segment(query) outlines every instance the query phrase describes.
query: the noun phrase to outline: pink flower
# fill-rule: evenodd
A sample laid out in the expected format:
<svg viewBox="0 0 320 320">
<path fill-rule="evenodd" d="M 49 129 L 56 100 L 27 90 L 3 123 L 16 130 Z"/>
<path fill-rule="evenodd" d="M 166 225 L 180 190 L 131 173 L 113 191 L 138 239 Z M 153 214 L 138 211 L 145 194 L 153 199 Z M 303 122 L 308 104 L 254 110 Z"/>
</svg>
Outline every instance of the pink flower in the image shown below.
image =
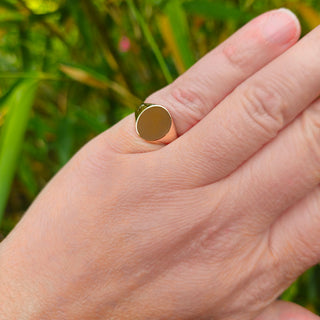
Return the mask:
<svg viewBox="0 0 320 320">
<path fill-rule="evenodd" d="M 119 42 L 119 51 L 122 52 L 128 52 L 130 50 L 131 44 L 130 39 L 128 37 L 124 36 L 122 36 Z"/>
</svg>

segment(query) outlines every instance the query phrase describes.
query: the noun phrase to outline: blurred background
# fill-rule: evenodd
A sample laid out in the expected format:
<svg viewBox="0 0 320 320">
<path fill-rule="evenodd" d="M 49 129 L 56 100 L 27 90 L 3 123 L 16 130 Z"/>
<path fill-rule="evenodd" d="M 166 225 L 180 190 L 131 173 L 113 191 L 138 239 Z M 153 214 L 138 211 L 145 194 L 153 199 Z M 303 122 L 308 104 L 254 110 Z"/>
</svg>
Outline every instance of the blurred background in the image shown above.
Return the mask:
<svg viewBox="0 0 320 320">
<path fill-rule="evenodd" d="M 216 46 L 249 20 L 267 10 L 282 7 L 291 8 L 298 16 L 302 24 L 303 35 L 320 23 L 320 0 L 314 0 L 166 0 L 0 0 L 0 241 L 6 236 L 19 220 L 35 197 L 50 179 L 83 144 L 127 115 L 150 93 L 168 84 L 207 52 Z M 320 269 L 317 265 L 298 279 L 283 295 L 283 299 L 294 301 L 320 314 Z"/>
</svg>

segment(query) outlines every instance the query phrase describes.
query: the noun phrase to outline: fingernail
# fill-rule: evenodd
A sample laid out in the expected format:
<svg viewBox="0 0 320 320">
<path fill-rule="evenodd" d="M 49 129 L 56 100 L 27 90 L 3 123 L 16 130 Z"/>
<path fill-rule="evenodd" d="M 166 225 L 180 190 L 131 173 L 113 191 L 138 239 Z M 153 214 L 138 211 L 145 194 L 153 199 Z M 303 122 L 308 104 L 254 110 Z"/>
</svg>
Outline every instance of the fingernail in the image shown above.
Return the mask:
<svg viewBox="0 0 320 320">
<path fill-rule="evenodd" d="M 262 28 L 262 32 L 266 39 L 271 42 L 280 44 L 284 44 L 290 42 L 294 39 L 296 40 L 299 36 L 300 32 L 300 24 L 298 19 L 296 15 L 290 10 L 285 8 L 281 8 L 272 12 L 267 16 Z"/>
</svg>

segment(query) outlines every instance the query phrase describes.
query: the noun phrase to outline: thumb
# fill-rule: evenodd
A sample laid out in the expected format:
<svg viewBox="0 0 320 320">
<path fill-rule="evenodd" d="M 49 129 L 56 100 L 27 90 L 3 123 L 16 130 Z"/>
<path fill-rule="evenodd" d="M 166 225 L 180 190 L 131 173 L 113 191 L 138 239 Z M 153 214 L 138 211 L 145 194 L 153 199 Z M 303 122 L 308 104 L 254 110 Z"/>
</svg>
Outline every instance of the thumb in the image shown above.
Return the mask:
<svg viewBox="0 0 320 320">
<path fill-rule="evenodd" d="M 320 318 L 306 309 L 293 303 L 284 301 L 275 301 L 260 314 L 255 320 L 319 320 Z"/>
</svg>

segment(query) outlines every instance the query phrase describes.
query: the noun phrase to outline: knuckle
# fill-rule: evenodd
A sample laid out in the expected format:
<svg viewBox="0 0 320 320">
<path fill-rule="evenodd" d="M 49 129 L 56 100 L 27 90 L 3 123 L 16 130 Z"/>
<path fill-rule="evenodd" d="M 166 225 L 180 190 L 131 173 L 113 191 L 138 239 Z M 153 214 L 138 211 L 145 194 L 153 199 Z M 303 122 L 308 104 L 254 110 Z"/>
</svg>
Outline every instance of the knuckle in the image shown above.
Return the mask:
<svg viewBox="0 0 320 320">
<path fill-rule="evenodd" d="M 320 218 L 318 214 L 320 207 L 320 199 L 319 201 L 320 192 L 319 185 L 304 201 L 303 206 L 303 213 L 304 219 L 300 223 L 298 228 L 296 224 L 291 230 L 290 228 L 283 234 L 279 235 L 279 229 L 283 229 L 287 222 L 280 222 L 276 228 L 274 226 L 269 229 L 268 242 L 269 255 L 272 265 L 270 269 L 278 270 L 279 279 L 283 280 L 289 283 L 293 281 L 300 274 L 318 262 L 319 260 L 320 245 L 318 239 L 320 228 Z"/>
<path fill-rule="evenodd" d="M 303 260 L 304 264 L 301 264 L 305 267 L 308 267 L 313 264 L 318 262 L 319 258 L 320 246 L 318 239 L 320 228 L 320 216 L 318 213 L 320 209 L 320 187 L 318 186 L 309 197 L 304 209 L 304 214 L 305 218 L 302 227 L 298 229 L 295 235 L 298 241 L 296 246 L 298 251 L 303 253 L 300 255 Z M 308 237 L 305 236 L 307 230 L 311 230 L 308 233 Z"/>
<path fill-rule="evenodd" d="M 222 48 L 222 53 L 224 57 L 231 66 L 235 68 L 244 73 L 248 73 L 246 71 L 248 67 L 248 63 L 250 63 L 250 60 L 248 56 L 248 52 L 245 50 L 243 50 L 232 44 L 227 44 Z"/>
<path fill-rule="evenodd" d="M 251 119 L 267 136 L 273 138 L 284 125 L 285 121 L 285 111 L 287 108 L 285 101 L 279 91 L 279 89 L 275 89 L 275 85 L 263 84 L 259 84 L 247 87 L 244 91 L 241 89 L 240 97 L 241 105 L 245 111 L 245 115 Z"/>
<path fill-rule="evenodd" d="M 182 114 L 183 118 L 189 121 L 191 126 L 200 121 L 207 113 L 210 107 L 207 100 L 204 94 L 201 94 L 201 92 L 205 92 L 202 87 L 203 87 L 199 80 L 197 85 L 191 85 L 187 83 L 185 84 L 181 82 L 173 85 L 169 92 L 169 99 L 172 100 L 172 103 L 175 107 L 176 112 L 180 112 Z"/>
<path fill-rule="evenodd" d="M 268 269 L 272 272 L 277 271 L 277 280 L 281 279 L 281 282 L 287 283 L 292 281 L 295 277 L 295 273 L 292 272 L 293 268 L 286 260 L 288 260 L 286 253 L 281 250 L 278 243 L 276 243 L 276 238 L 274 233 L 275 229 L 271 227 L 268 231 L 267 239 L 268 243 L 267 244 L 267 257 L 266 261 L 268 261 Z M 292 251 L 291 243 L 289 242 L 290 248 L 288 248 L 288 252 Z"/>
</svg>

